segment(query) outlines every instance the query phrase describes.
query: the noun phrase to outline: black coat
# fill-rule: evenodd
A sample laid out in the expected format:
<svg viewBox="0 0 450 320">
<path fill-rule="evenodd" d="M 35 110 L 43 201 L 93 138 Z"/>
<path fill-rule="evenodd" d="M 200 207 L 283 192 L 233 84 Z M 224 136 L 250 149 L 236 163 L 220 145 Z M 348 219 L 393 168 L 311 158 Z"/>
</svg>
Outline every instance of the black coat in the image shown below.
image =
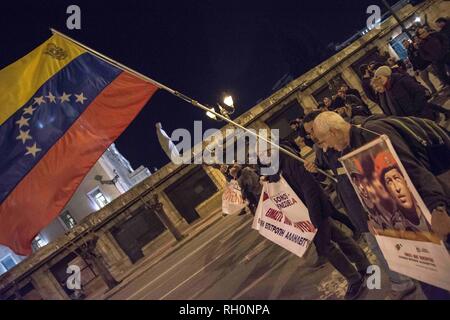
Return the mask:
<svg viewBox="0 0 450 320">
<path fill-rule="evenodd" d="M 421 71 L 427 68 L 431 63 L 431 62 L 424 59 L 420 56 L 419 50 L 413 47 L 413 45 L 410 45 L 407 50 L 408 54 L 408 57 L 415 71 Z"/>
<path fill-rule="evenodd" d="M 408 75 L 398 74 L 392 74 L 389 81 L 390 81 L 389 86 L 384 93 L 379 94 L 379 104 L 385 115 L 404 116 L 409 116 L 424 117 L 433 119 L 432 111 L 429 106 L 426 95 L 426 89 L 412 77 Z M 391 107 L 388 101 L 389 97 L 390 97 L 392 103 Z"/>
<path fill-rule="evenodd" d="M 449 20 L 439 33 L 445 37 L 446 37 L 450 45 L 450 22 Z"/>
<path fill-rule="evenodd" d="M 379 134 L 384 134 L 388 136 L 394 147 L 396 152 L 416 189 L 431 213 L 431 211 L 440 205 L 445 205 L 450 209 L 450 197 L 448 183 L 442 184 L 430 170 L 430 164 L 433 160 L 426 156 L 426 152 L 420 152 L 416 139 L 408 134 L 408 131 L 399 129 L 391 123 L 389 118 L 407 122 L 407 118 L 395 117 L 372 116 L 362 123 L 361 129 L 352 125 L 350 133 L 350 146 L 344 152 L 344 154 L 354 150 L 377 138 L 378 136 L 363 129 L 364 128 Z M 444 133 L 443 138 L 445 142 L 445 154 L 442 155 L 441 160 L 448 163 L 449 160 L 447 156 L 450 151 L 450 139 L 447 132 L 439 131 Z M 424 124 L 427 120 L 429 125 L 434 125 L 428 120 L 420 119 L 410 117 L 421 126 L 417 131 L 422 132 L 429 131 Z"/>
<path fill-rule="evenodd" d="M 337 195 L 347 214 L 358 231 L 362 233 L 369 232 L 367 224 L 368 218 L 366 210 L 363 207 L 352 185 L 345 172 L 342 172 L 343 168 L 342 164 L 337 160 L 341 157 L 341 153 L 332 149 L 328 149 L 325 153 L 321 148 L 316 147 L 315 150 L 316 156 L 315 163 L 317 167 L 325 171 L 331 170 L 337 181 L 335 187 Z M 315 176 L 320 182 L 324 175 L 320 174 L 316 174 Z"/>
<path fill-rule="evenodd" d="M 299 197 L 308 209 L 312 223 L 319 229 L 324 220 L 332 215 L 333 211 L 336 210 L 312 174 L 307 171 L 302 163 L 295 159 L 285 154 L 280 152 L 280 172 L 284 178 L 293 190 Z M 277 175 L 270 177 L 269 181 L 277 181 L 278 177 Z M 285 148 L 295 153 L 289 146 L 281 145 Z"/>
<path fill-rule="evenodd" d="M 371 78 L 369 77 L 367 78 L 363 78 L 361 82 L 362 83 L 362 87 L 368 99 L 375 103 L 379 104 L 379 100 L 377 95 L 374 91 L 371 85 Z"/>
<path fill-rule="evenodd" d="M 336 96 L 333 100 L 329 108 L 327 108 L 331 111 L 332 111 L 338 108 L 345 106 L 345 100 L 342 98 L 338 96 Z"/>
<path fill-rule="evenodd" d="M 449 45 L 447 37 L 442 33 L 437 32 L 433 32 L 425 39 L 423 39 L 419 46 L 419 53 L 421 57 L 427 61 L 433 62 L 433 63 L 441 61 L 445 58 L 448 53 Z"/>
<path fill-rule="evenodd" d="M 361 95 L 358 90 L 353 88 L 349 88 L 346 92 L 346 95 L 353 95 L 359 98 L 360 99 L 362 99 Z"/>
<path fill-rule="evenodd" d="M 249 201 L 249 203 L 256 206 L 258 203 L 260 195 L 262 191 L 262 187 L 259 181 L 259 175 L 252 169 L 248 167 L 244 167 L 238 174 L 237 181 L 241 190 L 242 195 L 244 199 Z"/>
</svg>

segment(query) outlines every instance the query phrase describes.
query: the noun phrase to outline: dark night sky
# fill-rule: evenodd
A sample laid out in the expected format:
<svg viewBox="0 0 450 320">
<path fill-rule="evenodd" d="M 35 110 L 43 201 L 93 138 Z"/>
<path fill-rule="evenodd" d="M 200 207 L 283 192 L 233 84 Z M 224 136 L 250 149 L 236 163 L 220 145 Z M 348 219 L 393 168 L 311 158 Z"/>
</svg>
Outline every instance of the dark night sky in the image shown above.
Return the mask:
<svg viewBox="0 0 450 320">
<path fill-rule="evenodd" d="M 227 1 L 213 0 L 153 1 L 149 0 L 105 1 L 0 1 L 0 69 L 23 56 L 51 36 L 48 27 L 53 27 L 130 67 L 204 103 L 214 105 L 225 91 L 232 93 L 238 109 L 234 117 L 254 106 L 257 101 L 270 95 L 273 86 L 287 71 L 297 77 L 333 54 L 326 47 L 331 42 L 342 42 L 364 26 L 367 18 L 366 9 L 369 4 L 381 4 L 380 0 L 303 1 Z M 199 110 L 163 91 L 159 91 L 116 142 L 119 149 L 135 168 L 142 164 L 151 169 L 155 167 L 160 168 L 169 161 L 161 149 L 155 133 L 155 123 L 161 121 L 168 135 L 176 128 L 193 128 L 193 120 L 203 120 L 204 130 L 224 125 L 208 118 Z M 82 14 L 82 30 L 71 30 L 66 29 L 66 7 L 71 4 L 80 5 Z"/>
</svg>

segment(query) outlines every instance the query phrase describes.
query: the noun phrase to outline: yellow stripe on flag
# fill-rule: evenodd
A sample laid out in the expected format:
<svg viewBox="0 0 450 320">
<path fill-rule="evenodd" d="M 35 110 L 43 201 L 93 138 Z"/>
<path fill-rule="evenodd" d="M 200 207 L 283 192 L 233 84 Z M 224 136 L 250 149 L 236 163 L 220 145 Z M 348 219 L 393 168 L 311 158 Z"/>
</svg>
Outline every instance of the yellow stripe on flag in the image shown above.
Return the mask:
<svg viewBox="0 0 450 320">
<path fill-rule="evenodd" d="M 22 58 L 1 70 L 0 71 L 0 125 L 2 124 L 29 100 L 42 85 L 74 59 L 86 51 L 80 47 L 68 41 L 57 35 L 54 35 L 38 47 Z"/>
</svg>

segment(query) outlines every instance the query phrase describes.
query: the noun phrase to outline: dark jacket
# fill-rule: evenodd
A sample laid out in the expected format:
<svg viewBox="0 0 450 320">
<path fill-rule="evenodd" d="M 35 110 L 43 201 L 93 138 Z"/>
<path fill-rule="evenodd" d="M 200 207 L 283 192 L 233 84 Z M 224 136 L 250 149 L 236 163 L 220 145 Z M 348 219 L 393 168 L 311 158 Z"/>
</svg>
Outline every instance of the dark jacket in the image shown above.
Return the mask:
<svg viewBox="0 0 450 320">
<path fill-rule="evenodd" d="M 332 102 L 329 108 L 328 107 L 329 111 L 332 111 L 338 108 L 345 106 L 345 100 L 342 98 L 338 96 L 336 96 L 332 101 Z"/>
<path fill-rule="evenodd" d="M 244 200 L 248 200 L 251 205 L 257 205 L 259 200 L 260 195 L 262 190 L 262 186 L 259 181 L 259 175 L 255 171 L 249 167 L 245 167 L 238 172 L 237 180 Z"/>
<path fill-rule="evenodd" d="M 426 97 L 426 89 L 412 77 L 408 75 L 398 74 L 392 74 L 385 92 L 379 95 L 380 104 L 379 104 L 385 115 L 425 117 L 433 120 L 433 114 Z"/>
<path fill-rule="evenodd" d="M 409 118 L 413 119 L 418 125 L 417 132 L 430 132 L 428 127 L 435 124 L 428 120 L 411 117 L 384 117 L 379 115 L 370 117 L 363 123 L 361 129 L 352 125 L 350 133 L 350 144 L 348 148 L 344 150 L 344 154 L 354 150 L 377 138 L 377 135 L 363 129 L 364 128 L 379 134 L 384 134 L 388 136 L 394 147 L 396 152 L 411 180 L 430 212 L 440 205 L 445 205 L 450 209 L 450 195 L 448 190 L 448 184 L 443 185 L 431 171 L 430 163 L 440 159 L 430 159 L 425 150 L 420 150 L 420 144 L 418 144 L 415 136 L 412 136 L 408 130 L 402 130 L 400 126 L 392 123 L 392 119 L 402 122 L 403 120 L 412 128 L 412 124 L 407 122 Z M 448 155 L 450 151 L 450 139 L 448 133 L 442 130 L 437 129 L 441 134 L 445 148 L 440 160 L 448 164 Z"/>
<path fill-rule="evenodd" d="M 415 47 L 411 44 L 407 49 L 409 61 L 410 61 L 415 71 L 421 71 L 427 68 L 431 63 L 431 62 L 424 59 L 421 56 L 418 49 L 414 48 Z"/>
<path fill-rule="evenodd" d="M 440 34 L 447 38 L 447 39 L 450 44 L 450 20 L 447 20 L 447 22 L 445 26 L 440 30 L 442 31 L 439 31 Z"/>
<path fill-rule="evenodd" d="M 429 34 L 429 36 L 425 39 L 423 39 L 419 46 L 419 53 L 421 57 L 427 61 L 433 62 L 433 63 L 441 61 L 445 58 L 447 54 L 449 49 L 449 45 L 448 40 L 443 33 L 434 32 Z"/>
<path fill-rule="evenodd" d="M 355 95 L 351 94 L 347 94 L 344 99 L 344 101 L 345 105 L 349 105 L 354 106 L 354 105 L 361 106 L 367 106 L 362 99 Z"/>
<path fill-rule="evenodd" d="M 368 107 L 363 105 L 356 106 L 356 105 L 351 107 L 352 114 L 351 117 L 351 121 L 353 121 L 357 122 L 356 118 L 359 117 L 368 117 L 372 115 L 372 113 Z"/>
<path fill-rule="evenodd" d="M 280 152 L 280 172 L 289 185 L 304 203 L 308 209 L 311 220 L 316 227 L 320 229 L 321 224 L 326 218 L 330 217 L 333 211 L 336 210 L 312 174 L 307 171 L 302 163 L 295 159 L 285 154 Z M 268 178 L 273 182 L 278 181 L 279 175 L 275 175 Z M 295 151 L 290 146 L 282 145 L 285 148 L 295 153 Z"/>
<path fill-rule="evenodd" d="M 359 98 L 360 99 L 362 99 L 361 95 L 358 90 L 353 88 L 349 88 L 346 92 L 346 95 L 353 95 Z"/>
<path fill-rule="evenodd" d="M 355 117 L 356 116 L 369 117 L 367 116 L 373 115 L 368 107 L 361 99 L 354 95 L 346 95 L 345 99 L 345 103 L 346 105 L 351 107 L 352 115 L 351 113 L 351 118 Z"/>
<path fill-rule="evenodd" d="M 371 85 L 371 78 L 369 77 L 365 78 L 363 78 L 361 82 L 362 82 L 362 87 L 368 99 L 375 103 L 379 104 L 379 100 L 377 95 L 374 91 Z"/>
<path fill-rule="evenodd" d="M 337 181 L 335 185 L 335 189 L 338 197 L 347 214 L 354 225 L 359 232 L 369 232 L 367 224 L 368 216 L 360 201 L 354 189 L 343 168 L 342 164 L 337 160 L 341 157 L 341 153 L 332 149 L 328 149 L 325 153 L 321 148 L 315 148 L 316 156 L 315 163 L 317 167 L 325 171 L 331 170 Z M 319 181 L 323 180 L 324 175 L 320 174 L 314 174 L 315 178 Z"/>
</svg>

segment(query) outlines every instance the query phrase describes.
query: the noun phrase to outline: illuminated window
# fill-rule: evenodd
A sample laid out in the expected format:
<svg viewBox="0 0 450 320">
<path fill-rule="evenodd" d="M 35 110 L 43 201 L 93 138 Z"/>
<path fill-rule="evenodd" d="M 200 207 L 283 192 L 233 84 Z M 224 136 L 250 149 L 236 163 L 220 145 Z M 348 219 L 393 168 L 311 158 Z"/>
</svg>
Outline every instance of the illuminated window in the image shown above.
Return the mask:
<svg viewBox="0 0 450 320">
<path fill-rule="evenodd" d="M 102 208 L 107 205 L 109 201 L 106 198 L 100 189 L 98 187 L 92 191 L 88 194 L 88 196 L 92 201 L 96 203 L 99 208 Z"/>
<path fill-rule="evenodd" d="M 38 250 L 38 249 L 43 247 L 49 243 L 39 234 L 33 239 L 32 244 L 32 246 L 34 250 Z"/>
<path fill-rule="evenodd" d="M 0 263 L 3 267 L 3 268 L 7 270 L 7 271 L 11 269 L 17 264 L 13 257 L 10 255 L 8 255 L 0 261 Z"/>
<path fill-rule="evenodd" d="M 66 210 L 60 215 L 60 219 L 64 226 L 66 230 L 69 230 L 75 227 L 76 226 L 76 222 L 68 210 Z"/>
</svg>

